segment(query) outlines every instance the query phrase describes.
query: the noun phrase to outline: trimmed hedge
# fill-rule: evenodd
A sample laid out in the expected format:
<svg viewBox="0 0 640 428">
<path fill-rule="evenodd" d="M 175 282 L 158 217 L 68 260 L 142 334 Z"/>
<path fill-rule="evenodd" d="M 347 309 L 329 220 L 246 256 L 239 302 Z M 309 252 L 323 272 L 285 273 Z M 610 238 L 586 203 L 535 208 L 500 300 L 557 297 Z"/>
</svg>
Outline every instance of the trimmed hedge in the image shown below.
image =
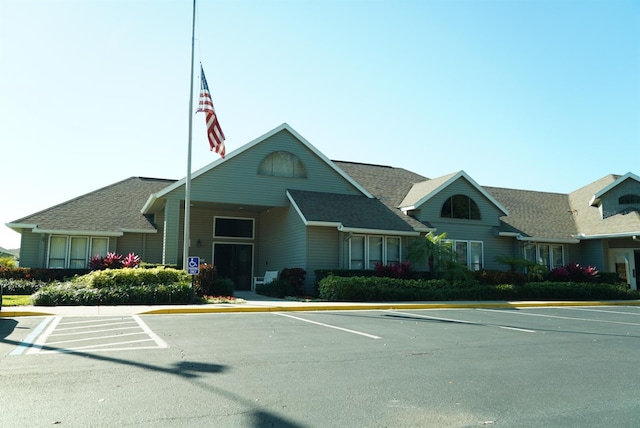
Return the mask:
<svg viewBox="0 0 640 428">
<path fill-rule="evenodd" d="M 0 279 L 0 286 L 4 295 L 30 295 L 34 293 L 44 286 L 50 283 L 45 282 L 29 280 L 25 279 Z"/>
<path fill-rule="evenodd" d="M 319 283 L 319 295 L 321 299 L 332 301 L 420 301 L 499 300 L 627 300 L 640 299 L 640 292 L 614 284 L 557 282 L 540 282 L 517 285 L 508 284 L 488 285 L 450 286 L 445 280 L 405 280 L 389 278 L 355 277 L 346 277 L 328 276 Z"/>
<path fill-rule="evenodd" d="M 45 285 L 32 295 L 32 304 L 37 305 L 107 305 L 130 304 L 172 304 L 189 303 L 192 299 L 192 292 L 189 275 L 182 270 L 158 268 L 150 269 L 137 269 L 125 268 L 121 269 L 95 271 L 83 276 L 65 282 Z"/>
</svg>

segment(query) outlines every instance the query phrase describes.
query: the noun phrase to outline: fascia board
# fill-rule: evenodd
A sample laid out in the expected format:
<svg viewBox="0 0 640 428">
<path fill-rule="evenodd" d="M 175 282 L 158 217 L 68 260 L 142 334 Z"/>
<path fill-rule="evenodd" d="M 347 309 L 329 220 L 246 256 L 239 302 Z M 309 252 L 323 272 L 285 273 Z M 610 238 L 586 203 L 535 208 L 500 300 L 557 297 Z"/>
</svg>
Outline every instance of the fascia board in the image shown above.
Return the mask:
<svg viewBox="0 0 640 428">
<path fill-rule="evenodd" d="M 338 228 L 339 231 L 344 232 L 350 232 L 360 234 L 370 234 L 383 235 L 406 236 L 419 236 L 421 232 L 415 231 L 401 231 L 393 230 L 371 229 L 361 228 L 345 227 L 341 225 Z"/>
<path fill-rule="evenodd" d="M 23 229 L 33 229 L 37 228 L 37 224 L 17 223 L 5 223 L 5 227 L 6 226 L 16 231 Z"/>
<path fill-rule="evenodd" d="M 118 237 L 123 236 L 123 232 L 105 231 L 100 231 L 94 230 L 90 231 L 82 230 L 76 230 L 54 229 L 40 229 L 36 227 L 32 229 L 33 234 L 34 233 L 52 234 L 61 235 L 86 236 L 99 236 Z"/>
<path fill-rule="evenodd" d="M 549 243 L 564 244 L 577 244 L 581 241 L 576 238 L 551 238 L 531 237 L 520 236 L 515 239 L 526 242 Z"/>
<path fill-rule="evenodd" d="M 299 216 L 305 226 L 308 224 L 308 221 L 300 209 L 297 204 L 288 190 L 287 189 L 286 194 L 286 195 L 290 202 L 292 206 L 295 210 Z"/>
<path fill-rule="evenodd" d="M 124 233 L 157 233 L 157 230 L 155 229 L 135 229 L 121 228 L 121 231 Z"/>
<path fill-rule="evenodd" d="M 573 235 L 577 238 L 575 239 L 584 240 L 607 239 L 612 238 L 632 238 L 635 236 L 640 236 L 640 230 L 637 231 L 625 232 L 611 234 L 589 235 L 583 234 Z"/>
</svg>

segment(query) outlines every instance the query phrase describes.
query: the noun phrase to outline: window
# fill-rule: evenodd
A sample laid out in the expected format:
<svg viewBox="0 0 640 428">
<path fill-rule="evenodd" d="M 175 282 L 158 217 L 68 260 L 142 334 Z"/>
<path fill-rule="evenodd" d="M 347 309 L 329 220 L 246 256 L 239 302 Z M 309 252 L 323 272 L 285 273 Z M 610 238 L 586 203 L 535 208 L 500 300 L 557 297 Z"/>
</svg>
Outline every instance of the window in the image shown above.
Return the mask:
<svg viewBox="0 0 640 428">
<path fill-rule="evenodd" d="M 258 167 L 258 174 L 262 175 L 293 178 L 306 178 L 306 171 L 302 162 L 298 157 L 291 153 L 286 151 L 278 151 L 270 154 L 263 158 Z"/>
<path fill-rule="evenodd" d="M 623 205 L 632 204 L 640 204 L 640 195 L 632 194 L 626 194 L 628 195 L 624 195 L 619 198 L 619 204 Z"/>
<path fill-rule="evenodd" d="M 380 236 L 369 236 L 369 269 L 373 269 L 377 263 L 383 263 L 383 242 L 384 238 Z"/>
<path fill-rule="evenodd" d="M 563 245 L 559 244 L 548 244 L 542 243 L 538 244 L 532 243 L 526 243 L 523 249 L 524 258 L 532 262 L 545 266 L 550 270 L 554 268 L 564 266 L 564 256 Z"/>
<path fill-rule="evenodd" d="M 441 210 L 441 217 L 446 218 L 463 219 L 480 220 L 481 218 L 479 207 L 472 199 L 467 196 L 458 194 L 447 199 L 444 203 Z"/>
<path fill-rule="evenodd" d="M 53 269 L 58 268 L 83 269 L 87 267 L 88 259 L 94 255 L 106 256 L 108 249 L 108 238 L 100 237 L 88 237 L 68 236 L 52 235 L 49 240 L 48 267 Z"/>
<path fill-rule="evenodd" d="M 254 239 L 254 220 L 246 218 L 237 218 L 215 217 L 214 220 L 214 237 L 220 237 Z"/>
<path fill-rule="evenodd" d="M 483 242 L 479 241 L 453 240 L 445 240 L 440 244 L 451 251 L 455 261 L 465 266 L 471 270 L 476 271 L 483 268 Z"/>
<path fill-rule="evenodd" d="M 349 240 L 349 269 L 373 269 L 376 263 L 389 264 L 400 263 L 401 259 L 401 239 L 398 237 L 387 237 L 376 235 L 353 235 Z"/>
</svg>

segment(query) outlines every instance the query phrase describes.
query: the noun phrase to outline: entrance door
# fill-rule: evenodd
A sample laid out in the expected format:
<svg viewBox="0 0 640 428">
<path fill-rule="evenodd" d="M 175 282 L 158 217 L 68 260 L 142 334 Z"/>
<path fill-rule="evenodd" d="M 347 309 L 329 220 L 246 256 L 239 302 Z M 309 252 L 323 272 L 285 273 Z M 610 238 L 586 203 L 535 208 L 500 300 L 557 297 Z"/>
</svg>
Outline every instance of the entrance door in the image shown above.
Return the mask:
<svg viewBox="0 0 640 428">
<path fill-rule="evenodd" d="M 253 249 L 253 244 L 216 243 L 214 242 L 213 255 L 213 263 L 216 267 L 219 277 L 224 278 L 230 278 L 233 282 L 236 290 L 251 290 L 252 259 Z"/>
<path fill-rule="evenodd" d="M 610 249 L 610 265 L 613 270 L 618 273 L 619 278 L 627 283 L 631 289 L 638 290 L 636 266 L 636 261 L 634 255 L 634 251 L 630 249 Z"/>
</svg>

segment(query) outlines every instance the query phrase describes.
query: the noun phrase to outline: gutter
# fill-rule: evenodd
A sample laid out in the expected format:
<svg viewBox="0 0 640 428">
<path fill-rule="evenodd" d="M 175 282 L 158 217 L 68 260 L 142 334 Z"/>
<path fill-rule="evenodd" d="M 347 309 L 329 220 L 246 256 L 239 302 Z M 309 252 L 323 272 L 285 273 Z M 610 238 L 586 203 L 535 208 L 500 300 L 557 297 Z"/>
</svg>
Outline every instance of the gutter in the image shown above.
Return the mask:
<svg viewBox="0 0 640 428">
<path fill-rule="evenodd" d="M 574 236 L 576 239 L 581 240 L 605 239 L 616 238 L 630 238 L 634 240 L 640 240 L 640 231 L 633 232 L 626 232 L 614 234 L 589 235 L 582 233 Z"/>
<path fill-rule="evenodd" d="M 550 243 L 565 244 L 577 244 L 581 241 L 575 236 L 572 236 L 572 238 L 549 238 L 535 237 L 525 236 L 520 233 L 514 232 L 499 232 L 497 236 L 506 237 L 512 237 L 519 241 L 528 242 Z"/>
</svg>

